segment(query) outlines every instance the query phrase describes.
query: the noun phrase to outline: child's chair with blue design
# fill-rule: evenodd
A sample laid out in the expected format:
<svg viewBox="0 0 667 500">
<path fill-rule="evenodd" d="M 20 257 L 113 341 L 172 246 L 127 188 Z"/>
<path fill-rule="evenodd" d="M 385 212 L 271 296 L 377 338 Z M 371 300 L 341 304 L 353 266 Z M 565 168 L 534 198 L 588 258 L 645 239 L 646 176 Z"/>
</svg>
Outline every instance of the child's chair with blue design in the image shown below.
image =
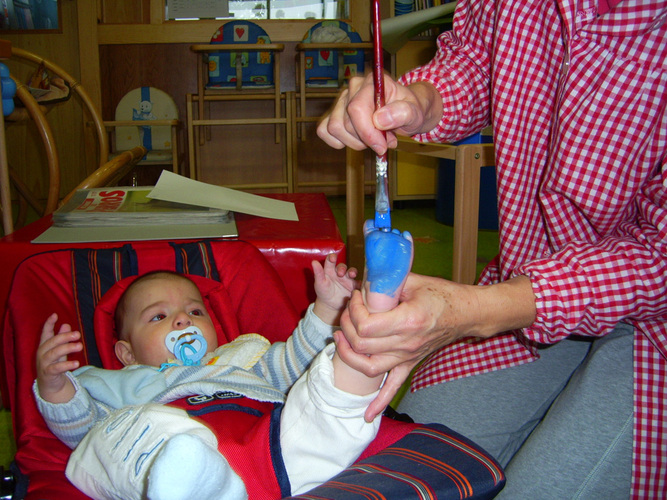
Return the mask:
<svg viewBox="0 0 667 500">
<path fill-rule="evenodd" d="M 304 53 L 303 58 L 305 64 L 299 65 L 303 68 L 302 75 L 304 79 L 303 83 L 306 87 L 315 88 L 332 87 L 338 89 L 351 77 L 358 74 L 363 75 L 365 68 L 365 56 L 364 51 L 373 47 L 371 43 L 362 43 L 361 36 L 348 24 L 342 21 L 334 20 L 326 20 L 316 24 L 308 30 L 297 50 Z"/>
<path fill-rule="evenodd" d="M 220 45 L 220 52 L 208 52 L 208 82 L 206 86 L 206 90 L 219 89 L 233 89 L 240 90 L 245 89 L 274 88 L 277 78 L 274 79 L 275 59 L 279 57 L 279 49 L 275 58 L 272 50 L 257 50 L 265 47 L 250 48 L 250 45 L 269 46 L 271 41 L 265 30 L 258 25 L 249 21 L 230 21 L 221 26 L 215 33 L 211 39 L 211 45 Z M 231 44 L 230 48 L 224 47 Z"/>
<path fill-rule="evenodd" d="M 137 146 L 144 146 L 149 152 L 137 165 L 152 166 L 165 165 L 175 173 L 179 173 L 180 160 L 179 155 L 177 131 L 180 124 L 178 109 L 172 97 L 162 90 L 152 87 L 139 87 L 128 92 L 117 104 L 114 121 L 104 121 L 105 127 L 113 129 L 113 155 L 129 150 Z"/>
<path fill-rule="evenodd" d="M 236 20 L 224 23 L 214 34 L 209 44 L 192 45 L 190 49 L 198 55 L 198 87 L 197 94 L 188 94 L 188 135 L 191 177 L 197 178 L 197 152 L 196 143 L 202 147 L 210 137 L 210 125 L 228 125 L 276 124 L 275 142 L 280 143 L 280 125 L 287 127 L 288 110 L 282 111 L 282 101 L 285 97 L 280 88 L 280 54 L 284 49 L 284 45 L 273 43 L 264 29 L 251 21 L 243 20 Z M 270 118 L 251 118 L 209 120 L 209 107 L 211 102 L 220 101 L 242 101 L 245 100 L 274 100 L 274 116 Z M 193 101 L 197 101 L 197 119 L 193 117 Z M 292 187 L 289 180 L 283 185 L 274 187 Z M 286 133 L 288 143 L 290 134 Z"/>
<path fill-rule="evenodd" d="M 295 126 L 302 141 L 306 141 L 305 125 L 309 122 L 317 122 L 321 116 L 308 116 L 307 99 L 334 99 L 342 88 L 351 77 L 364 74 L 367 58 L 365 54 L 373 48 L 372 42 L 363 42 L 360 35 L 347 23 L 337 20 L 325 20 L 314 25 L 305 34 L 301 43 L 296 45 L 296 93 L 299 101 L 294 104 Z M 295 188 L 299 186 L 297 178 L 298 163 L 297 159 L 297 145 L 295 140 L 293 155 L 293 176 Z"/>
</svg>

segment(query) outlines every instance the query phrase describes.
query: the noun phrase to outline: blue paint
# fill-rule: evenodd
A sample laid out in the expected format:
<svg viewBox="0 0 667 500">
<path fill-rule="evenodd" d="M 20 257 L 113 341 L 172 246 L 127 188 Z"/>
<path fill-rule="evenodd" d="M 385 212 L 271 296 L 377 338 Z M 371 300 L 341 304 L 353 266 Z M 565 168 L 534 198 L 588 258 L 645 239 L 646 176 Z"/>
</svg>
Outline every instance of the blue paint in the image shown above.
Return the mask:
<svg viewBox="0 0 667 500">
<path fill-rule="evenodd" d="M 412 242 L 408 232 L 401 233 L 398 229 L 388 230 L 379 230 L 377 223 L 375 228 L 365 231 L 366 279 L 370 286 L 370 292 L 379 293 L 394 297 L 400 288 L 411 267 L 412 257 Z M 365 229 L 369 229 L 368 220 Z"/>
<path fill-rule="evenodd" d="M 387 230 L 391 229 L 391 220 L 389 211 L 384 212 L 380 212 L 376 211 L 375 214 L 375 227 L 381 229 L 387 229 Z"/>
<path fill-rule="evenodd" d="M 148 151 L 152 150 L 152 131 L 151 127 L 143 127 L 143 145 Z M 141 89 L 141 97 L 142 101 L 151 102 L 150 95 L 150 87 L 143 86 Z"/>
</svg>

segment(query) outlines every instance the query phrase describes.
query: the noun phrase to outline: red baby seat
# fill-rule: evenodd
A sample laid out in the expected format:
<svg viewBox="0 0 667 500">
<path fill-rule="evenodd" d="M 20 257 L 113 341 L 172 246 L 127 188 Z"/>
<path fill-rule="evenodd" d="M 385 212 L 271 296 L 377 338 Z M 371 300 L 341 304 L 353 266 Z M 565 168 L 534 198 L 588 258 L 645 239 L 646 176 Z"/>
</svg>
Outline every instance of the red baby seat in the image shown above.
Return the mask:
<svg viewBox="0 0 667 500">
<path fill-rule="evenodd" d="M 110 249 L 77 249 L 48 252 L 27 258 L 16 270 L 2 332 L 4 363 L 17 445 L 15 460 L 18 485 L 14 498 L 75 498 L 87 498 L 69 483 L 63 472 L 71 451 L 50 432 L 38 411 L 32 395 L 32 386 L 35 376 L 35 354 L 44 321 L 53 311 L 59 315 L 59 323 L 66 322 L 81 331 L 85 348 L 77 356 L 82 365 L 91 364 L 108 368 L 118 368 L 113 351 L 113 337 L 108 328 L 95 328 L 94 309 L 104 293 L 123 278 L 155 270 L 166 269 L 202 277 L 196 279 L 208 308 L 215 320 L 222 344 L 244 333 L 260 333 L 272 342 L 285 340 L 293 331 L 299 318 L 275 270 L 254 246 L 241 241 L 179 243 L 161 241 L 129 244 Z M 504 486 L 504 476 L 498 464 L 477 446 L 443 426 L 409 424 L 384 417 L 379 435 L 356 464 L 310 493 L 318 498 L 343 499 L 366 498 L 369 491 L 394 499 L 429 498 L 492 498 Z"/>
</svg>

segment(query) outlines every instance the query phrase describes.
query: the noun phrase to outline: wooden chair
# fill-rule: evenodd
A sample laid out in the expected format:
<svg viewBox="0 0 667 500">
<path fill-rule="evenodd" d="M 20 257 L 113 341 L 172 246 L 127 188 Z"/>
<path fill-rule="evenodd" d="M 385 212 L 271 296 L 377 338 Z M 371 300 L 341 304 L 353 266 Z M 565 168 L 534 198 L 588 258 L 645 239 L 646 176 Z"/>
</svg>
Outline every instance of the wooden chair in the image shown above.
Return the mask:
<svg viewBox="0 0 667 500">
<path fill-rule="evenodd" d="M 175 173 L 180 173 L 181 158 L 179 152 L 177 135 L 180 124 L 177 107 L 172 97 L 162 90 L 152 87 L 141 87 L 129 91 L 117 104 L 114 121 L 104 121 L 104 125 L 112 131 L 111 150 L 112 157 L 122 152 L 130 150 L 137 146 L 143 146 L 150 152 L 137 163 L 138 167 L 155 167 L 166 166 Z"/>
<path fill-rule="evenodd" d="M 229 187 L 240 189 L 278 188 L 291 193 L 291 135 L 289 131 L 290 103 L 280 85 L 280 55 L 284 49 L 284 44 L 272 43 L 262 28 L 249 21 L 229 21 L 221 26 L 213 36 L 210 44 L 197 44 L 189 47 L 197 56 L 197 94 L 187 94 L 186 100 L 190 177 L 196 179 L 200 177 L 199 167 L 200 155 L 199 150 L 210 138 L 210 126 L 231 126 L 275 124 L 275 144 L 281 143 L 281 126 L 284 126 L 286 139 L 284 169 L 281 182 L 229 184 Z M 273 117 L 259 117 L 255 115 L 231 119 L 211 119 L 209 107 L 213 103 L 231 101 L 273 101 Z M 283 101 L 285 101 L 285 110 L 283 113 Z"/>
<path fill-rule="evenodd" d="M 324 21 L 314 25 L 305 34 L 302 42 L 296 45 L 296 54 L 295 75 L 296 87 L 292 109 L 293 134 L 292 141 L 293 150 L 292 157 L 293 172 L 292 177 L 295 191 L 303 187 L 320 187 L 342 185 L 345 181 L 321 181 L 309 182 L 299 181 L 298 170 L 299 170 L 298 151 L 299 141 L 306 141 L 306 124 L 319 122 L 321 113 L 312 114 L 313 110 L 309 110 L 308 101 L 334 101 L 351 76 L 364 74 L 368 59 L 365 54 L 373 49 L 372 42 L 363 42 L 359 34 L 348 24 L 342 21 Z M 333 34 L 329 37 L 347 40 L 343 42 L 319 41 L 323 38 L 317 34 L 324 30 Z"/>
<path fill-rule="evenodd" d="M 29 206 L 33 208 L 40 217 L 52 212 L 59 206 L 61 185 L 61 166 L 53 132 L 46 117 L 49 107 L 38 102 L 26 84 L 13 77 L 17 87 L 16 96 L 23 106 L 7 117 L 7 123 L 28 120 L 33 121 L 45 151 L 47 166 L 45 184 L 47 193 L 37 192 L 22 179 L 21 172 L 13 169 L 8 165 L 7 173 L 1 177 L 2 189 L 9 195 L 2 197 L 3 229 L 5 235 L 26 223 Z M 15 59 L 30 62 L 63 80 L 70 93 L 75 93 L 81 102 L 88 115 L 96 136 L 97 162 L 94 168 L 86 169 L 93 172 L 75 188 L 102 186 L 115 182 L 129 171 L 133 165 L 148 152 L 142 147 L 135 148 L 112 161 L 108 161 L 109 149 L 107 132 L 99 114 L 85 90 L 75 79 L 59 66 L 31 52 L 12 46 L 10 61 Z M 18 200 L 18 210 L 15 216 L 9 194 L 10 185 L 14 188 L 14 193 Z M 2 140 L 4 145 L 6 135 L 2 133 Z"/>
</svg>

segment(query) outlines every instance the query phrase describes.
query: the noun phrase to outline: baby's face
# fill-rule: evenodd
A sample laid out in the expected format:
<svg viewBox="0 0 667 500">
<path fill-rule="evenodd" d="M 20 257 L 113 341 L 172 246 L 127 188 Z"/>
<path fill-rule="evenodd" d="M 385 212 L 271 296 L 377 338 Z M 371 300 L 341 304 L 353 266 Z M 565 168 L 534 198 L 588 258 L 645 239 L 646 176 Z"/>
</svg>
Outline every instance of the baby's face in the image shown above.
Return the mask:
<svg viewBox="0 0 667 500">
<path fill-rule="evenodd" d="M 175 330 L 184 330 L 192 326 L 199 327 L 206 341 L 208 353 L 218 346 L 217 335 L 212 321 L 197 287 L 188 280 L 177 277 L 160 277 L 141 282 L 135 285 L 128 298 L 124 323 L 128 335 L 127 339 L 132 349 L 136 364 L 143 364 L 157 367 L 175 357 L 167 348 L 165 341 L 168 333 Z"/>
</svg>

